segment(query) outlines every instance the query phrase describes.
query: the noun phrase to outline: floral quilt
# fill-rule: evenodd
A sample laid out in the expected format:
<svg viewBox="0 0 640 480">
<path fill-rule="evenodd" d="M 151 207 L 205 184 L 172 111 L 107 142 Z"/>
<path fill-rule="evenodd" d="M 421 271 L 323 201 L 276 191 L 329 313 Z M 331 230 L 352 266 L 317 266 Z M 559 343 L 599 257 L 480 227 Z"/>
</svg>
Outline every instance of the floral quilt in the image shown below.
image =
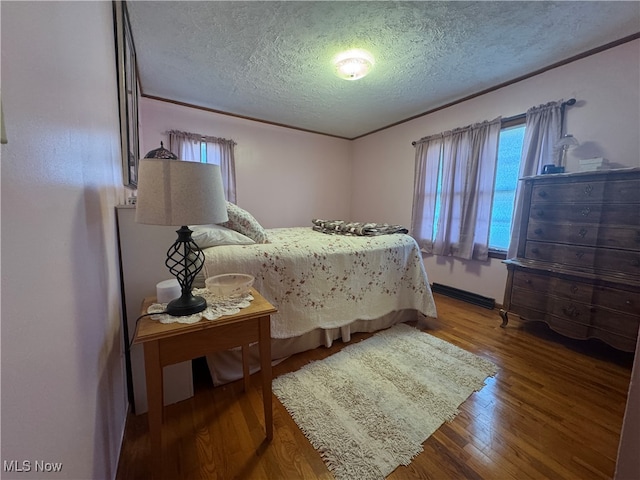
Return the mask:
<svg viewBox="0 0 640 480">
<path fill-rule="evenodd" d="M 414 239 L 407 234 L 393 234 L 374 236 L 358 236 L 328 235 L 315 231 L 310 227 L 268 229 L 269 244 L 225 245 L 205 249 L 204 273 L 206 277 L 224 273 L 246 273 L 255 276 L 254 287 L 279 310 L 271 319 L 271 334 L 273 338 L 288 338 L 301 335 L 317 328 L 332 328 L 344 326 L 358 319 L 372 320 L 396 310 L 414 309 L 429 317 L 437 317 L 436 309 L 419 248 Z"/>
</svg>

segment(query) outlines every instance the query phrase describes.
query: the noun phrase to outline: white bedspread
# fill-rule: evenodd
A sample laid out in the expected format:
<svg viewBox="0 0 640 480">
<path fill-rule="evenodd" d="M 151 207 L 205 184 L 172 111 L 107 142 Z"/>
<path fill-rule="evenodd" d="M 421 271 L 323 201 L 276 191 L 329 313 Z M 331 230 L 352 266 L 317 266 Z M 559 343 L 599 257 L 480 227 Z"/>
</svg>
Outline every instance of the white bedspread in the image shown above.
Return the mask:
<svg viewBox="0 0 640 480">
<path fill-rule="evenodd" d="M 437 313 L 419 249 L 414 239 L 405 233 L 367 237 L 330 235 L 314 231 L 311 227 L 268 229 L 270 243 L 264 244 L 212 247 L 204 250 L 205 256 L 204 272 L 206 277 L 224 273 L 247 273 L 255 276 L 255 288 L 279 310 L 271 319 L 271 334 L 273 338 L 289 338 L 304 334 L 316 328 L 331 328 L 344 326 L 357 319 L 374 319 L 396 310 L 414 309 L 429 317 L 436 317 Z"/>
</svg>

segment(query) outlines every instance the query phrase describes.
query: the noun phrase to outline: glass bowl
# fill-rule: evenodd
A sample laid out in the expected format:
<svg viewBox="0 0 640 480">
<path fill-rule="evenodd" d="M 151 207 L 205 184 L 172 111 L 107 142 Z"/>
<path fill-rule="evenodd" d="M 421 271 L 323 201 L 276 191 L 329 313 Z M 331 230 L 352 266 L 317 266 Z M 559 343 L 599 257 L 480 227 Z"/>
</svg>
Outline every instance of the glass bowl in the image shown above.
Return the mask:
<svg viewBox="0 0 640 480">
<path fill-rule="evenodd" d="M 239 297 L 249 293 L 255 279 L 252 275 L 237 273 L 231 273 L 227 274 L 223 274 L 210 277 L 205 280 L 205 285 L 211 294 L 218 297 Z"/>
</svg>

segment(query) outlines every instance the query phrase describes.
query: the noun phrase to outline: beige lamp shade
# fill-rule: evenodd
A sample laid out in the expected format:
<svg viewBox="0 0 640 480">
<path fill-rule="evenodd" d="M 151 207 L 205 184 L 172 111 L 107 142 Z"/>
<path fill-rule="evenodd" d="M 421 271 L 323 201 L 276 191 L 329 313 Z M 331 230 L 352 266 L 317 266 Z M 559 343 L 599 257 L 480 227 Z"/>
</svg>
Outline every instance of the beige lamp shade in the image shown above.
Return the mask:
<svg viewBox="0 0 640 480">
<path fill-rule="evenodd" d="M 220 166 L 202 163 L 169 159 L 143 158 L 139 164 L 136 215 L 135 219 L 137 223 L 157 225 L 184 226 L 222 223 L 228 220 L 226 204 Z"/>
</svg>

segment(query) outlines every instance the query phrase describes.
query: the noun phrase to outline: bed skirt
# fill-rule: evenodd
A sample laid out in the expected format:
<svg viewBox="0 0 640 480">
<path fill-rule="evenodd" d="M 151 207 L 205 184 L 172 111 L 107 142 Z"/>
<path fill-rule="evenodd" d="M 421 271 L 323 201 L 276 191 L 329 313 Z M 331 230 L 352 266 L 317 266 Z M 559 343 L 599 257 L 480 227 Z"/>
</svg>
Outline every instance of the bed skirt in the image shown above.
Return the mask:
<svg viewBox="0 0 640 480">
<path fill-rule="evenodd" d="M 423 315 L 415 310 L 403 310 L 390 313 L 379 318 L 371 320 L 357 320 L 343 327 L 324 329 L 318 328 L 300 336 L 283 339 L 271 339 L 271 348 L 272 364 L 276 365 L 292 355 L 317 348 L 321 346 L 331 347 L 334 341 L 340 339 L 345 343 L 350 342 L 352 334 L 363 332 L 372 332 L 387 328 L 397 323 L 417 321 L 420 328 L 426 319 Z M 242 366 L 241 347 L 214 353 L 206 357 L 208 367 L 214 386 L 218 386 L 243 378 Z M 256 343 L 249 346 L 249 366 L 251 375 L 260 370 L 259 350 Z"/>
</svg>

